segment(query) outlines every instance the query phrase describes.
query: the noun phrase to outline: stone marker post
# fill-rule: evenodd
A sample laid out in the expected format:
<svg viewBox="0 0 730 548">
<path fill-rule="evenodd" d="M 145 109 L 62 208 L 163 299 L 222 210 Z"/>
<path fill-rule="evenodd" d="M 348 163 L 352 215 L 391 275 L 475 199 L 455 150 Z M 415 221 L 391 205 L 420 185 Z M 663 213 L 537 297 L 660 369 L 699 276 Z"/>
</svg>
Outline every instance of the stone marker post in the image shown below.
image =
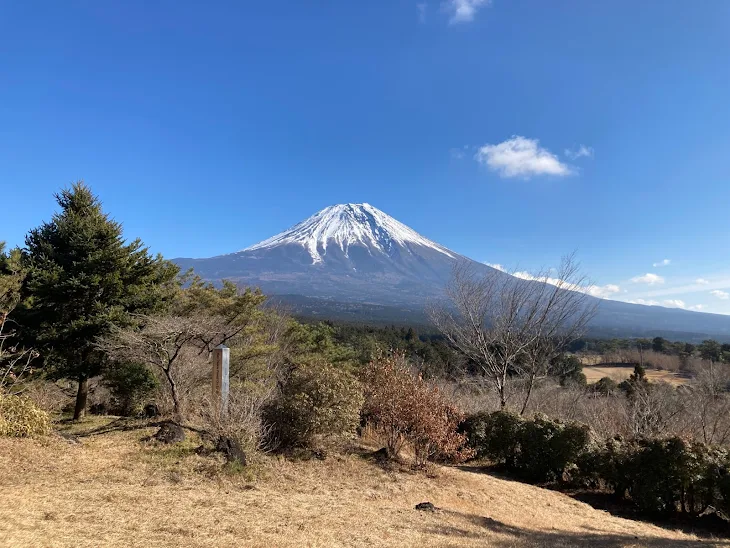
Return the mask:
<svg viewBox="0 0 730 548">
<path fill-rule="evenodd" d="M 212 389 L 214 402 L 220 414 L 227 413 L 229 393 L 229 371 L 230 349 L 224 345 L 220 345 L 213 350 L 213 366 Z"/>
</svg>

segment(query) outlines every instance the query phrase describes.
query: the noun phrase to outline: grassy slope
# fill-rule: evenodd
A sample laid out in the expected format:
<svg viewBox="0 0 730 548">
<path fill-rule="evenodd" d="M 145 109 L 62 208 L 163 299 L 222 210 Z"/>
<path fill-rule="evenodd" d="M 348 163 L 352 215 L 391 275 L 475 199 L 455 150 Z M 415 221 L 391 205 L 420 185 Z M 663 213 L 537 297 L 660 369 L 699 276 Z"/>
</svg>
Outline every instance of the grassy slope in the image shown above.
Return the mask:
<svg viewBox="0 0 730 548">
<path fill-rule="evenodd" d="M 180 448 L 164 449 L 140 440 L 154 429 L 109 432 L 81 438 L 80 445 L 55 437 L 43 440 L 0 440 L 0 501 L 0 546 L 515 546 L 642 546 L 671 547 L 700 545 L 693 537 L 642 523 L 617 518 L 556 492 L 464 469 L 438 468 L 431 478 L 422 473 L 388 472 L 355 454 L 331 457 L 324 461 L 292 462 L 272 457 L 254 465 L 255 479 L 248 471 L 234 475 L 224 473 L 218 460 L 193 454 L 194 441 Z M 417 512 L 413 505 L 429 500 L 443 509 L 435 513 Z"/>
</svg>

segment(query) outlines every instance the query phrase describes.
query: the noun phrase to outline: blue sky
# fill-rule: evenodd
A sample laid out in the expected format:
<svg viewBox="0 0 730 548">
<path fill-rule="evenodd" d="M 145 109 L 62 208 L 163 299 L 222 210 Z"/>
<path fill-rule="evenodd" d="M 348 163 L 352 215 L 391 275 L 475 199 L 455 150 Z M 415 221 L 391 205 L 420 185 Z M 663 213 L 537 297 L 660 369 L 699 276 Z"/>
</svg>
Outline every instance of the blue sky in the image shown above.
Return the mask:
<svg viewBox="0 0 730 548">
<path fill-rule="evenodd" d="M 0 239 L 20 245 L 27 230 L 52 216 L 55 190 L 77 179 L 86 179 L 127 232 L 167 256 L 209 256 L 238 250 L 277 233 L 329 204 L 367 201 L 432 239 L 475 259 L 527 271 L 556 263 L 563 254 L 576 250 L 585 271 L 610 298 L 730 313 L 730 254 L 727 247 L 730 224 L 730 1 L 604 1 L 439 0 L 346 2 L 259 2 L 7 2 L 0 5 L 0 182 L 4 204 Z"/>
</svg>

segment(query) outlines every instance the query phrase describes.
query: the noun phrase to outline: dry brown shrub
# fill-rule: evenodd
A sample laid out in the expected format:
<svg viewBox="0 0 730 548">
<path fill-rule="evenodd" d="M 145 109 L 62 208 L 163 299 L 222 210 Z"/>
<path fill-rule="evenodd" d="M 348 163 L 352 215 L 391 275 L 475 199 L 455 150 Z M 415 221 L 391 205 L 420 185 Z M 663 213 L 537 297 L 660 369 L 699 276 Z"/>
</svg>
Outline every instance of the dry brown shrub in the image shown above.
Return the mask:
<svg viewBox="0 0 730 548">
<path fill-rule="evenodd" d="M 241 383 L 236 383 L 231 388 L 226 411 L 221 411 L 218 404 L 211 395 L 202 397 L 195 405 L 205 430 L 213 435 L 236 440 L 247 453 L 266 448 L 265 444 L 269 436 L 271 428 L 262 421 L 262 411 L 265 406 L 273 397 L 274 391 L 272 386 L 264 386 L 254 389 Z"/>
<path fill-rule="evenodd" d="M 17 437 L 30 437 L 38 435 L 47 435 L 51 429 L 51 423 L 49 415 L 38 407 L 33 401 L 25 397 L 12 395 L 0 395 L 0 436 Z"/>
<path fill-rule="evenodd" d="M 431 460 L 463 461 L 471 456 L 472 451 L 465 447 L 466 439 L 464 435 L 457 433 L 457 428 L 464 416 L 440 391 L 437 386 L 424 380 L 421 376 L 411 371 L 405 358 L 400 354 L 377 358 L 367 366 L 364 376 L 366 402 L 363 413 L 383 438 L 389 455 L 396 458 L 405 443 L 411 444 L 414 450 L 414 465 L 421 467 Z"/>
</svg>

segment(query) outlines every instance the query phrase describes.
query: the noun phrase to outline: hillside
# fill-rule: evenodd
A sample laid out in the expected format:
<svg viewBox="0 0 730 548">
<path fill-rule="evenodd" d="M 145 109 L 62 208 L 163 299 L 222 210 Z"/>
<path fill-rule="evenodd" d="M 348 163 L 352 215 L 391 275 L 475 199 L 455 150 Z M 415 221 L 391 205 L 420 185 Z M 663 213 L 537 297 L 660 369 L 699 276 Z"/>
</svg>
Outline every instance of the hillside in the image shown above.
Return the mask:
<svg viewBox="0 0 730 548">
<path fill-rule="evenodd" d="M 549 546 L 635 546 L 672 547 L 700 545 L 700 540 L 686 534 L 612 516 L 559 493 L 485 474 L 474 468 L 433 468 L 429 474 L 385 470 L 358 454 L 333 455 L 322 461 L 294 462 L 268 457 L 238 475 L 222 473 L 219 461 L 195 455 L 193 442 L 165 449 L 139 440 L 155 429 L 120 430 L 97 428 L 112 419 L 96 419 L 73 427 L 81 436 L 77 444 L 58 437 L 46 440 L 0 439 L 0 464 L 3 470 L 3 503 L 0 507 L 0 543 L 4 546 L 368 546 L 485 546 L 508 547 Z M 442 509 L 434 513 L 415 511 L 414 504 L 429 500 Z M 706 538 L 701 545 L 730 546 L 730 542 L 709 543 Z"/>
</svg>

